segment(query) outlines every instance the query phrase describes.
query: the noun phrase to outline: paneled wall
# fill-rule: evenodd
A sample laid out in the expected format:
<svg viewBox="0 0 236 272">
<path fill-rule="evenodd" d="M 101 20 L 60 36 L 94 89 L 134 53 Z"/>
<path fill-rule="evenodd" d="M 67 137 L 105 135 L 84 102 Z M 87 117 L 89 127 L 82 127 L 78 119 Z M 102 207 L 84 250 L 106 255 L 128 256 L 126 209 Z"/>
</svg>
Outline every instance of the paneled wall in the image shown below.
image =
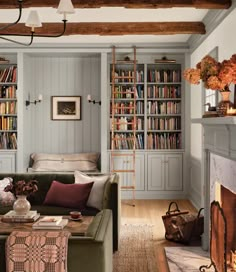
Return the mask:
<svg viewBox="0 0 236 272">
<path fill-rule="evenodd" d="M 86 56 L 77 54 L 63 56 L 57 55 L 47 56 L 38 54 L 36 55 L 24 55 L 23 72 L 24 70 L 23 84 L 24 88 L 23 93 L 24 101 L 29 98 L 33 101 L 37 98 L 39 94 L 43 94 L 43 101 L 35 105 L 32 104 L 23 110 L 23 147 L 24 170 L 27 168 L 30 154 L 34 152 L 55 153 L 67 153 L 100 151 L 100 106 L 96 104 L 95 105 L 87 103 L 87 95 L 91 94 L 96 100 L 100 98 L 101 75 L 100 70 L 100 56 L 96 55 Z M 81 121 L 55 121 L 51 119 L 51 96 L 81 96 Z"/>
</svg>

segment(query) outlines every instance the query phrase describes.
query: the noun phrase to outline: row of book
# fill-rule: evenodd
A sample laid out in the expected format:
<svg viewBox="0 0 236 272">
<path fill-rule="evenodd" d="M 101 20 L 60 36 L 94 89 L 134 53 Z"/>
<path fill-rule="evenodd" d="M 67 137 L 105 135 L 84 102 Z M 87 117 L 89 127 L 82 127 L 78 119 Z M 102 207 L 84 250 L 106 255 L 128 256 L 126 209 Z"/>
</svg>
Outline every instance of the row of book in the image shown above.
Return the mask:
<svg viewBox="0 0 236 272">
<path fill-rule="evenodd" d="M 156 70 L 148 70 L 147 77 L 147 81 L 150 82 L 181 82 L 181 70 L 158 70 L 154 69 Z"/>
<path fill-rule="evenodd" d="M 123 131 L 132 130 L 134 129 L 134 123 L 133 118 L 125 117 L 115 117 L 113 121 L 113 118 L 110 118 L 110 128 L 114 128 L 113 129 L 118 131 L 119 130 Z M 136 118 L 136 130 L 143 130 L 144 128 L 144 120 L 141 118 Z"/>
<path fill-rule="evenodd" d="M 120 85 L 119 86 L 115 86 L 114 93 L 113 91 L 114 98 L 123 98 L 130 99 L 135 97 L 136 98 L 144 98 L 144 94 L 143 85 L 137 85 L 136 87 L 128 86 L 130 87 Z M 111 98 L 112 96 L 112 87 L 111 89 Z"/>
<path fill-rule="evenodd" d="M 134 112 L 134 102 L 132 101 L 128 102 L 118 102 L 114 103 L 113 110 L 114 110 L 114 114 L 133 114 Z M 144 102 L 142 101 L 137 101 L 136 104 L 136 114 L 144 114 Z M 110 112 L 112 115 L 112 104 L 110 107 Z"/>
<path fill-rule="evenodd" d="M 17 74 L 17 67 L 15 66 L 11 66 L 6 68 L 5 69 L 0 71 L 0 82 L 16 82 Z"/>
<path fill-rule="evenodd" d="M 181 149 L 181 134 L 179 133 L 149 133 L 147 137 L 147 149 Z"/>
<path fill-rule="evenodd" d="M 181 102 L 176 102 L 168 101 L 164 102 L 156 101 L 148 101 L 147 104 L 147 114 L 180 114 L 181 112 Z"/>
<path fill-rule="evenodd" d="M 16 86 L 9 86 L 3 85 L 5 86 L 0 86 L 0 98 L 16 98 Z"/>
<path fill-rule="evenodd" d="M 166 86 L 168 85 L 162 86 L 157 85 L 147 86 L 147 98 L 181 98 L 181 86 L 176 85 Z"/>
<path fill-rule="evenodd" d="M 17 140 L 16 133 L 7 133 L 3 132 L 5 133 L 0 133 L 0 149 L 17 149 Z"/>
<path fill-rule="evenodd" d="M 131 133 L 127 133 L 123 134 L 115 134 L 114 137 L 115 139 L 110 142 L 114 144 L 113 149 L 119 150 L 126 149 L 133 149 L 134 141 L 135 143 L 135 149 L 144 149 L 144 141 L 143 134 L 138 133 L 135 137 L 135 142 L 133 139 L 133 134 Z"/>
<path fill-rule="evenodd" d="M 4 102 L 0 102 L 0 114 L 16 114 L 17 112 L 17 102 L 15 101 L 6 101 Z"/>
<path fill-rule="evenodd" d="M 115 77 L 124 77 L 124 78 L 117 78 L 115 80 L 116 83 L 123 82 L 134 82 L 134 79 L 135 75 L 134 71 L 130 70 L 117 69 L 115 72 Z M 144 82 L 144 71 L 142 70 L 137 70 L 136 73 L 136 82 Z M 130 78 L 125 78 L 126 77 L 128 77 Z M 112 77 L 111 80 L 112 82 Z"/>
<path fill-rule="evenodd" d="M 0 119 L 0 130 L 17 130 L 17 118 L 12 116 L 1 116 Z"/>
<path fill-rule="evenodd" d="M 147 119 L 147 130 L 180 130 L 181 128 L 181 119 L 180 117 L 170 118 L 160 118 L 150 117 L 148 118 Z"/>
</svg>

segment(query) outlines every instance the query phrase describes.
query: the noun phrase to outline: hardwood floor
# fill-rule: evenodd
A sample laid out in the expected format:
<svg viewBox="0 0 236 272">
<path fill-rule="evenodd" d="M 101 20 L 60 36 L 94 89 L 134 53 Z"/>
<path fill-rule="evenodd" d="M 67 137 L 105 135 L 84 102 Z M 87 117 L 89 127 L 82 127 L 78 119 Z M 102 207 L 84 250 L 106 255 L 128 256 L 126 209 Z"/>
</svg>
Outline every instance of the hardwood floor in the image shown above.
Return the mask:
<svg viewBox="0 0 236 272">
<path fill-rule="evenodd" d="M 164 226 L 162 221 L 162 217 L 166 212 L 171 201 L 172 200 L 135 200 L 135 207 L 131 206 L 131 201 L 124 201 L 123 199 L 121 207 L 121 224 L 131 223 L 141 223 L 150 224 L 154 226 L 153 231 L 154 239 L 158 268 L 158 272 L 169 272 L 164 251 L 164 247 L 169 246 L 179 246 L 179 244 L 173 243 L 165 240 L 164 236 L 165 232 Z M 196 210 L 191 203 L 187 200 L 175 200 L 178 204 L 180 210 L 188 210 L 191 212 L 196 212 Z"/>
</svg>

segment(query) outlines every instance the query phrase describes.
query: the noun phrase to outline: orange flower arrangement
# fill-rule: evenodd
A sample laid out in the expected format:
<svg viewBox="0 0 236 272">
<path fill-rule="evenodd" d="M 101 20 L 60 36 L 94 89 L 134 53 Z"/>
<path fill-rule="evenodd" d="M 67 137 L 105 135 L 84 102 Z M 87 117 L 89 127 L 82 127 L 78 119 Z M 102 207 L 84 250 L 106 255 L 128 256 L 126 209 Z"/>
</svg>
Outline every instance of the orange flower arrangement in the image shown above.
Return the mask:
<svg viewBox="0 0 236 272">
<path fill-rule="evenodd" d="M 185 70 L 183 74 L 184 78 L 192 84 L 199 84 L 201 79 L 204 83 L 205 88 L 214 90 L 218 90 L 222 92 L 225 91 L 229 91 L 229 85 L 232 83 L 236 84 L 236 54 L 233 54 L 229 60 L 225 60 L 221 63 L 216 61 L 215 59 L 208 55 L 203 58 L 196 66 L 196 68 L 189 68 Z"/>
</svg>

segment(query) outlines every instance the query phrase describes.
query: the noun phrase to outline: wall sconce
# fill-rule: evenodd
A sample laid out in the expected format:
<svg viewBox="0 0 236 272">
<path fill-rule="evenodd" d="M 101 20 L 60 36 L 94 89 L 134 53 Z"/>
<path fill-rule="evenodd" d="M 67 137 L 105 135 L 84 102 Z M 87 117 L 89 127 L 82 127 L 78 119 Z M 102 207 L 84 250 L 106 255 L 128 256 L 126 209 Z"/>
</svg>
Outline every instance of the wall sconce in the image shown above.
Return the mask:
<svg viewBox="0 0 236 272">
<path fill-rule="evenodd" d="M 43 98 L 42 94 L 39 94 L 38 96 L 38 100 L 30 101 L 30 96 L 28 96 L 28 100 L 25 101 L 25 104 L 27 108 L 30 104 L 35 104 L 35 105 L 43 100 Z"/>
<path fill-rule="evenodd" d="M 87 97 L 87 101 L 90 103 L 96 104 L 96 103 L 100 105 L 101 105 L 101 101 L 98 101 L 92 100 L 92 98 L 90 94 L 88 94 Z"/>
</svg>

